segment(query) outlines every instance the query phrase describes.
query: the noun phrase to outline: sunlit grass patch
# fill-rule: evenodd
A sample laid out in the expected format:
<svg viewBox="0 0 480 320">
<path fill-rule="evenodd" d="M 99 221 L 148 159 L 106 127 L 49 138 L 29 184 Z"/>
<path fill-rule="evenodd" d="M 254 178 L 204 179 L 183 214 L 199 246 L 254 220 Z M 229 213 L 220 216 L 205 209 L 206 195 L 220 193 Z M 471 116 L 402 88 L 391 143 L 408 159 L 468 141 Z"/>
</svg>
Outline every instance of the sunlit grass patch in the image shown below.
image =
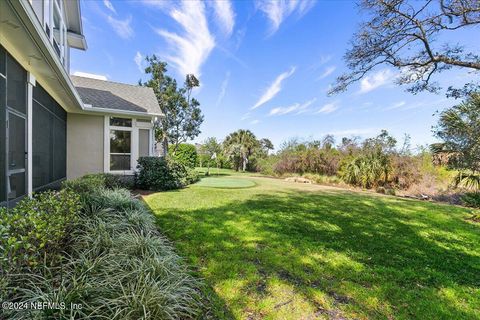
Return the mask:
<svg viewBox="0 0 480 320">
<path fill-rule="evenodd" d="M 480 227 L 465 220 L 469 211 L 464 208 L 315 186 L 287 183 L 281 180 L 255 177 L 245 177 L 256 182 L 256 187 L 240 189 L 205 188 L 198 184 L 181 191 L 154 194 L 144 198 L 157 215 L 158 224 L 211 288 L 212 312 L 215 318 L 305 319 L 309 318 L 406 319 L 479 319 L 480 291 Z"/>
</svg>

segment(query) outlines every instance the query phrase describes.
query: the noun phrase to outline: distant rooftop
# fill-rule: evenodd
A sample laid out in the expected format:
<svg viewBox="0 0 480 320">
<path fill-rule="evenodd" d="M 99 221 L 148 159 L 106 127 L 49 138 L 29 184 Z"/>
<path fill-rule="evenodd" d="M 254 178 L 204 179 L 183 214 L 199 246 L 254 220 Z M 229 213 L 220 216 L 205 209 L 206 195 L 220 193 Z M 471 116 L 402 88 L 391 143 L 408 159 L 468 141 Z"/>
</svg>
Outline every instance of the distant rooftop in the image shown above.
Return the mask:
<svg viewBox="0 0 480 320">
<path fill-rule="evenodd" d="M 87 78 L 101 80 L 107 81 L 108 80 L 106 76 L 102 75 L 95 74 L 83 72 L 77 71 L 73 73 L 73 76 L 77 76 Z"/>
<path fill-rule="evenodd" d="M 155 95 L 152 88 L 132 85 L 102 80 L 98 78 L 75 76 L 74 74 L 71 78 L 75 87 L 80 95 L 82 102 L 96 108 L 112 109 L 122 111 L 126 111 L 143 112 L 151 114 L 162 114 Z"/>
</svg>

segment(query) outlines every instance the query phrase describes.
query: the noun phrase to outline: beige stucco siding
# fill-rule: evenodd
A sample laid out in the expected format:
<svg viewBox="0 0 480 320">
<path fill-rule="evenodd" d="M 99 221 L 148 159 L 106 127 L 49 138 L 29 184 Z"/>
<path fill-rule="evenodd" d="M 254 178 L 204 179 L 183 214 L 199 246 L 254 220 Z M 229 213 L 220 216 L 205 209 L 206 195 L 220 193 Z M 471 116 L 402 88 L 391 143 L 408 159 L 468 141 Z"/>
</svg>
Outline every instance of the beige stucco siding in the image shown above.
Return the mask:
<svg viewBox="0 0 480 320">
<path fill-rule="evenodd" d="M 77 114 L 68 113 L 67 118 L 67 179 L 73 179 L 91 173 L 101 173 L 104 169 L 104 116 Z"/>
</svg>

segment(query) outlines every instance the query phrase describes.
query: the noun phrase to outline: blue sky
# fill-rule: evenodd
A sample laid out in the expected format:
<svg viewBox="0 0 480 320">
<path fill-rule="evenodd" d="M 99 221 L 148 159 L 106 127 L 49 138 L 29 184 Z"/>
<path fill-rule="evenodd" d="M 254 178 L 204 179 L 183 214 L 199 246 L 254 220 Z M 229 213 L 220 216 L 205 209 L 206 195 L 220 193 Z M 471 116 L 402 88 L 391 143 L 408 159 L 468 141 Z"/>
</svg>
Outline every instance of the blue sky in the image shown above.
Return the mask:
<svg viewBox="0 0 480 320">
<path fill-rule="evenodd" d="M 195 93 L 205 116 L 201 135 L 195 140 L 200 142 L 211 135 L 221 139 L 234 130 L 242 128 L 251 130 L 260 138 L 269 137 L 277 148 L 281 142 L 293 137 L 306 138 L 319 138 L 327 134 L 334 134 L 338 140 L 343 136 L 373 136 L 384 128 L 400 139 L 405 132 L 411 135 L 413 145 L 434 142 L 430 128 L 436 123 L 435 111 L 453 105 L 455 101 L 447 100 L 444 94 L 437 95 L 426 93 L 413 95 L 392 83 L 397 71 L 381 67 L 344 93 L 329 98 L 326 93 L 337 76 L 346 70 L 342 57 L 348 47 L 348 43 L 362 17 L 353 1 L 309 1 L 259 2 L 222 0 L 205 2 L 129 1 L 82 1 L 83 26 L 88 45 L 88 51 L 72 50 L 71 73 L 84 72 L 106 76 L 110 80 L 134 84 L 146 77 L 143 73 L 145 55 L 155 54 L 169 63 L 169 73 L 182 82 L 186 73 L 193 73 L 199 76 L 202 85 Z M 475 76 L 464 70 L 452 70 L 435 78 L 442 84 L 459 86 Z M 475 36 L 473 28 L 448 40 L 464 41 L 478 50 L 480 46 L 472 40 Z"/>
</svg>

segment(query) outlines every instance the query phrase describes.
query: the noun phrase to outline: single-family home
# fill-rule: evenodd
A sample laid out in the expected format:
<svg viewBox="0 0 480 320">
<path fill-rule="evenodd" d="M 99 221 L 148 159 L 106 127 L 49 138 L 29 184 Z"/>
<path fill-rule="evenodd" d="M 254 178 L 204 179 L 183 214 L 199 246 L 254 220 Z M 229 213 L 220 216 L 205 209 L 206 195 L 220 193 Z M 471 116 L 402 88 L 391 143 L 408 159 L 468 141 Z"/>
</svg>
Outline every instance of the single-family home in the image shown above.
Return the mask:
<svg viewBox="0 0 480 320">
<path fill-rule="evenodd" d="M 80 5 L 79 0 L 0 0 L 0 205 L 10 205 L 33 192 L 57 186 L 64 180 L 78 177 L 88 173 L 108 172 L 126 175 L 133 175 L 139 156 L 152 156 L 156 154 L 154 139 L 154 124 L 162 114 L 154 93 L 151 88 L 113 82 L 98 78 L 70 76 L 70 49 L 87 50 L 87 44 L 83 31 Z"/>
</svg>

